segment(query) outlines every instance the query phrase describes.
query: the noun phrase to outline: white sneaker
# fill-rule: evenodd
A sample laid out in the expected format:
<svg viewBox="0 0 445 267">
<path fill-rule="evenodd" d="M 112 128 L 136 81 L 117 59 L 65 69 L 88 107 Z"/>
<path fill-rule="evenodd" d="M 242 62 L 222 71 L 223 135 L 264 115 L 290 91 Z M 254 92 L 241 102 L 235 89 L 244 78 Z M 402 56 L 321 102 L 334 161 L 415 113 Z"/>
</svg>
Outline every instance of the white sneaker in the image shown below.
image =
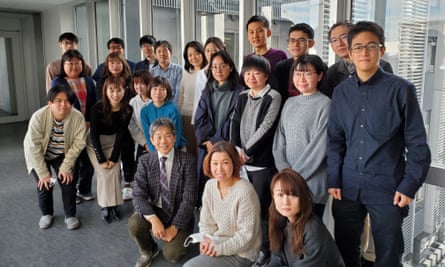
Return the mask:
<svg viewBox="0 0 445 267">
<path fill-rule="evenodd" d="M 66 220 L 64 221 L 66 225 L 68 230 L 73 230 L 79 228 L 80 224 L 80 221 L 75 217 L 69 217 L 64 219 Z"/>
<path fill-rule="evenodd" d="M 39 222 L 39 226 L 41 229 L 45 229 L 49 228 L 52 224 L 53 220 L 53 216 L 51 215 L 45 215 L 43 216 L 42 216 Z"/>
<path fill-rule="evenodd" d="M 124 201 L 129 200 L 133 199 L 132 198 L 132 188 L 130 187 L 124 187 L 122 190 L 122 197 Z"/>
</svg>

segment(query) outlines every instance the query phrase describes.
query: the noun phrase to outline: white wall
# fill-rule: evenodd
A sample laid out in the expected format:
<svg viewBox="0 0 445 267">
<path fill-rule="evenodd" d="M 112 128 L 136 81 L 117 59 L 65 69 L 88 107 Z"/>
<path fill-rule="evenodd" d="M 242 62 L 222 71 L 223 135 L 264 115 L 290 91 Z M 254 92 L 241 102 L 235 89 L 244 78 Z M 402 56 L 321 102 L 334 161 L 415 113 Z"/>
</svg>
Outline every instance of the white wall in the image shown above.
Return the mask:
<svg viewBox="0 0 445 267">
<path fill-rule="evenodd" d="M 66 32 L 71 32 L 75 33 L 74 14 L 74 2 L 62 5 L 45 11 L 41 13 L 42 21 L 42 34 L 44 49 L 44 55 L 45 65 L 60 57 L 61 55 L 61 50 L 58 46 L 58 38 L 61 33 Z"/>
</svg>

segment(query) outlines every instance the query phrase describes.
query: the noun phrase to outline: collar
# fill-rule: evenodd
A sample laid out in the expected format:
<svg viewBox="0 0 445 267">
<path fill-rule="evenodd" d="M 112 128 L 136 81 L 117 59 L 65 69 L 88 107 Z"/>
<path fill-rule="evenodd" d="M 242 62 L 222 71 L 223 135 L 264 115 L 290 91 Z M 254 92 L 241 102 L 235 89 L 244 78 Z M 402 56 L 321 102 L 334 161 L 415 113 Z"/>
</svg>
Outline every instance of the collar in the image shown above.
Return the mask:
<svg viewBox="0 0 445 267">
<path fill-rule="evenodd" d="M 370 85 L 370 86 L 374 85 L 381 79 L 384 74 L 384 71 L 379 67 L 375 73 L 371 77 L 371 78 L 364 82 L 361 82 L 357 76 L 356 72 L 353 77 L 355 79 L 354 83 L 358 85 L 356 86 L 365 85 Z"/>
<path fill-rule="evenodd" d="M 257 99 L 257 98 L 261 98 L 268 93 L 270 89 L 270 85 L 269 84 L 265 84 L 267 85 L 255 96 L 251 95 L 252 89 L 251 90 L 250 88 L 248 93 L 250 97 Z"/>
<path fill-rule="evenodd" d="M 167 155 L 165 155 L 161 154 L 158 150 L 157 152 L 159 161 L 162 157 L 167 157 L 167 160 L 171 158 L 173 158 L 174 154 L 174 150 L 176 149 L 172 148 Z"/>
</svg>

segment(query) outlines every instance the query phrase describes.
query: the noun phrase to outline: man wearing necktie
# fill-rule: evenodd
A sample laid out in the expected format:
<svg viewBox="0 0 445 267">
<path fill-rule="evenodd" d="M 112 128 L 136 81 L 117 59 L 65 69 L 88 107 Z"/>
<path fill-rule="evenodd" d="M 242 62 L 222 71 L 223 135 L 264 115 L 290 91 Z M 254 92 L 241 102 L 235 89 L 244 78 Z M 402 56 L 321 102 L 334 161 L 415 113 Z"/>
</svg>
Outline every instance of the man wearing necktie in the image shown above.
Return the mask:
<svg viewBox="0 0 445 267">
<path fill-rule="evenodd" d="M 187 253 L 183 245 L 185 239 L 193 230 L 193 211 L 196 200 L 196 161 L 192 155 L 175 149 L 174 145 L 176 138 L 174 123 L 169 119 L 161 117 L 152 123 L 149 130 L 151 142 L 157 150 L 140 157 L 133 187 L 133 204 L 136 212 L 129 218 L 129 233 L 138 245 L 141 255 L 135 266 L 149 266 L 154 258 L 160 252 L 153 237 L 163 242 L 163 254 L 165 259 L 171 262 L 177 262 Z"/>
</svg>

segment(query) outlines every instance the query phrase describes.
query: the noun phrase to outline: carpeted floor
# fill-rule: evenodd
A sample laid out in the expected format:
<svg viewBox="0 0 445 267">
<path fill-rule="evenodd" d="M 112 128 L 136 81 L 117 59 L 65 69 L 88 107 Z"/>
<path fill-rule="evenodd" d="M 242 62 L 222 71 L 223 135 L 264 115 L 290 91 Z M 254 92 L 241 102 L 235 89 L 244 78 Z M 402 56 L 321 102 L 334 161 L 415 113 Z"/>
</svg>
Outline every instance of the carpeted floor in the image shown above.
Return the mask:
<svg viewBox="0 0 445 267">
<path fill-rule="evenodd" d="M 52 227 L 43 231 L 37 226 L 41 215 L 37 202 L 36 183 L 27 175 L 24 163 L 22 143 L 26 128 L 26 123 L 15 123 L 11 124 L 0 125 L 0 247 L 0 266 L 122 266 L 134 266 L 139 254 L 136 245 L 129 235 L 127 228 L 127 221 L 133 211 L 132 202 L 125 202 L 120 208 L 123 218 L 119 221 L 107 225 L 100 219 L 100 209 L 95 200 L 81 203 L 77 208 L 77 215 L 81 222 L 81 227 L 73 231 L 67 230 L 63 221 L 64 217 L 60 189 L 57 185 L 54 192 L 55 208 L 55 219 Z M 195 246 L 190 248 L 187 257 L 180 264 L 171 264 L 165 261 L 161 255 L 154 260 L 152 266 L 180 266 L 189 258 L 198 254 L 198 248 Z M 95 188 L 95 180 L 92 187 Z"/>
</svg>

